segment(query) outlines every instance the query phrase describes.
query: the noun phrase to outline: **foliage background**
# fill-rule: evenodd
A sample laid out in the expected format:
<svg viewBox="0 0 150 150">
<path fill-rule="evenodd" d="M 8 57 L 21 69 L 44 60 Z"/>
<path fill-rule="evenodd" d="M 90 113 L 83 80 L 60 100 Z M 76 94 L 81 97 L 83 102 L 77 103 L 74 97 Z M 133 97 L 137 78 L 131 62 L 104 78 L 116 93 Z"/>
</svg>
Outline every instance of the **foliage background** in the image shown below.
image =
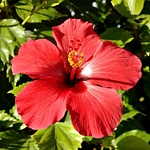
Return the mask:
<svg viewBox="0 0 150 150">
<path fill-rule="evenodd" d="M 1 0 L 0 3 L 0 150 L 63 150 L 75 150 L 79 149 L 88 150 L 102 150 L 106 149 L 133 150 L 150 150 L 150 66 L 150 0 L 14 0 Z M 128 91 L 118 91 L 118 92 L 122 98 L 124 107 L 123 112 L 124 114 L 118 127 L 112 135 L 99 139 L 95 139 L 92 137 L 84 137 L 78 134 L 73 128 L 70 122 L 69 115 L 68 113 L 63 122 L 59 122 L 51 126 L 44 130 L 34 131 L 26 127 L 17 113 L 14 101 L 15 97 L 18 93 L 30 79 L 24 75 L 20 75 L 12 76 L 10 60 L 17 54 L 19 47 L 29 39 L 33 39 L 46 38 L 55 43 L 55 42 L 52 36 L 52 26 L 59 25 L 68 18 L 72 18 L 72 17 L 81 19 L 84 21 L 88 21 L 94 23 L 94 29 L 103 40 L 110 40 L 119 46 L 129 50 L 140 58 L 142 62 L 142 71 L 143 75 L 135 87 Z"/>
</svg>

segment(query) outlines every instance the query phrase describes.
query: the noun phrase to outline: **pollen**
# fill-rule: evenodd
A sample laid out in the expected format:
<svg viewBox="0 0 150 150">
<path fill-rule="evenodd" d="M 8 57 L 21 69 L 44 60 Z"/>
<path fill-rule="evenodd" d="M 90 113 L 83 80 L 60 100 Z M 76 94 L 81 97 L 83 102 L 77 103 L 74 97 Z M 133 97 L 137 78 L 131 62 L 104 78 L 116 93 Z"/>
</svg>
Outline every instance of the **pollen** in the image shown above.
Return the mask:
<svg viewBox="0 0 150 150">
<path fill-rule="evenodd" d="M 82 53 L 79 51 L 78 51 L 73 50 L 69 52 L 68 56 L 68 60 L 70 64 L 73 68 L 76 68 L 80 66 L 83 61 L 84 56 L 83 53 Z"/>
</svg>

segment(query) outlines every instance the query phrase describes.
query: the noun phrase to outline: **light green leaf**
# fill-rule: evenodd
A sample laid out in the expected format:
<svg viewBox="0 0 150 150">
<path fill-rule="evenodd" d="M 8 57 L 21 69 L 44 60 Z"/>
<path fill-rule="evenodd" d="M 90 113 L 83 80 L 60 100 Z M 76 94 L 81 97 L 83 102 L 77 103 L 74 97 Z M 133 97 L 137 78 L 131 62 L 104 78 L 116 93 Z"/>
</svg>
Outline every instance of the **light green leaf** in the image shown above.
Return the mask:
<svg viewBox="0 0 150 150">
<path fill-rule="evenodd" d="M 111 0 L 111 2 L 114 8 L 122 15 L 128 18 L 134 18 L 135 16 L 140 14 L 143 8 L 144 4 L 144 0 Z"/>
<path fill-rule="evenodd" d="M 124 114 L 123 115 L 121 119 L 121 121 L 127 121 L 129 119 L 133 119 L 134 116 L 140 113 L 139 111 L 133 109 L 133 110 L 130 111 Z"/>
<path fill-rule="evenodd" d="M 147 26 L 147 27 L 150 31 L 150 15 L 148 14 L 143 14 L 139 15 L 134 19 L 138 21 L 136 22 L 140 22 L 137 24 L 141 27 L 142 26 Z"/>
<path fill-rule="evenodd" d="M 24 83 L 16 87 L 13 87 L 15 88 L 7 92 L 10 93 L 11 93 L 15 96 L 17 96 L 20 91 L 28 84 L 30 83 L 29 82 L 25 83 Z"/>
<path fill-rule="evenodd" d="M 121 47 L 123 47 L 128 43 L 132 41 L 134 39 L 131 33 L 123 29 L 113 27 L 111 28 L 106 29 L 106 31 L 101 35 L 102 39 L 106 40 L 110 40 L 117 45 Z"/>
<path fill-rule="evenodd" d="M 6 128 L 14 127 L 15 125 L 15 129 L 16 128 L 20 130 L 24 129 L 26 127 L 23 123 L 21 118 L 18 114 L 15 106 L 10 110 L 9 114 L 4 111 L 6 110 L 0 110 L 0 126 L 2 126 Z"/>
<path fill-rule="evenodd" d="M 58 122 L 55 124 L 50 126 L 46 129 L 44 130 L 40 130 L 36 132 L 33 136 L 35 139 L 39 147 L 39 149 L 46 150 L 78 150 L 76 149 L 81 148 L 82 138 L 82 136 L 74 129 L 72 125 L 67 123 Z"/>
<path fill-rule="evenodd" d="M 23 28 L 20 26 L 18 21 L 14 19 L 4 19 L 0 21 L 0 57 L 2 61 L 4 64 L 9 62 L 9 55 L 12 56 L 14 56 L 14 52 L 15 46 L 20 46 L 24 43 L 26 42 L 26 36 Z"/>
<path fill-rule="evenodd" d="M 34 23 L 39 23 L 43 20 L 50 20 L 58 18 L 62 16 L 57 10 L 51 7 L 47 7 L 45 8 L 41 7 L 40 9 L 41 4 L 38 3 L 36 6 L 37 7 L 33 9 L 33 5 L 29 4 L 28 5 L 23 2 L 24 1 L 19 1 L 15 7 L 16 7 L 16 11 L 19 17 L 23 20 L 24 20 L 28 17 L 29 17 L 27 21 L 27 22 Z M 37 10 L 38 8 L 38 11 L 35 10 Z M 35 14 L 34 12 L 35 11 Z"/>
<path fill-rule="evenodd" d="M 52 1 L 48 1 L 47 4 L 48 5 L 54 6 L 53 7 L 58 5 L 65 0 L 50 0 Z"/>
<path fill-rule="evenodd" d="M 9 114 L 18 120 L 21 120 L 21 118 L 17 111 L 16 106 L 15 104 L 10 111 Z"/>
<path fill-rule="evenodd" d="M 33 138 L 28 138 L 24 144 L 20 146 L 22 147 L 18 150 L 39 150 L 38 147 Z"/>
<path fill-rule="evenodd" d="M 113 141 L 114 145 L 118 145 L 117 146 L 119 150 L 137 150 L 139 149 L 144 150 L 148 150 L 150 149 L 150 145 L 148 143 L 150 140 L 150 135 L 143 131 L 137 130 L 133 130 L 126 132 Z"/>
</svg>

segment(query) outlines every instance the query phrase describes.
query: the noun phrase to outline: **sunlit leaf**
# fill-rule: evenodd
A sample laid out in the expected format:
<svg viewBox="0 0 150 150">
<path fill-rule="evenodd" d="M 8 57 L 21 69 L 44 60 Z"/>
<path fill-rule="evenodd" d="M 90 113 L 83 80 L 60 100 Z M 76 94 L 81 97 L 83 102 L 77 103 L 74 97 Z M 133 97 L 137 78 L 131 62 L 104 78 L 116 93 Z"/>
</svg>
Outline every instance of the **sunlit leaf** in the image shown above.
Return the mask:
<svg viewBox="0 0 150 150">
<path fill-rule="evenodd" d="M 48 0 L 46 5 L 49 6 L 53 6 L 53 7 L 58 5 L 65 0 Z"/>
<path fill-rule="evenodd" d="M 12 127 L 15 121 L 16 122 L 17 121 L 16 118 L 13 117 L 9 115 L 9 114 L 4 111 L 6 110 L 0 110 L 0 125 L 6 127 Z"/>
<path fill-rule="evenodd" d="M 144 4 L 144 0 L 111 0 L 111 2 L 115 9 L 122 15 L 128 18 L 132 18 L 136 15 L 139 15 L 141 12 L 143 8 Z"/>
<path fill-rule="evenodd" d="M 26 127 L 23 123 L 21 118 L 18 114 L 15 105 L 10 111 L 9 113 L 6 113 L 5 110 L 0 110 L 0 126 L 2 126 L 6 128 L 14 127 L 15 125 L 15 128 L 20 129 L 18 130 L 23 129 Z"/>
<path fill-rule="evenodd" d="M 44 130 L 40 130 L 36 132 L 33 136 L 35 139 L 40 149 L 45 150 L 56 150 L 54 149 L 61 150 L 78 150 L 76 149 L 81 148 L 82 136 L 75 130 L 71 124 L 59 122 L 53 125 Z"/>
<path fill-rule="evenodd" d="M 140 15 L 139 15 L 135 18 L 138 23 L 139 21 L 138 25 L 139 23 L 139 26 L 146 26 L 150 31 L 150 14 L 142 14 Z M 147 38 L 146 37 L 142 37 L 142 39 L 143 40 L 143 38 Z M 146 40 L 147 42 L 147 39 L 144 39 L 145 41 Z M 148 34 L 147 36 L 149 36 Z M 143 31 L 144 31 L 144 30 L 143 29 Z"/>
<path fill-rule="evenodd" d="M 15 46 L 21 46 L 22 44 L 26 42 L 26 36 L 23 28 L 20 26 L 18 21 L 14 19 L 4 19 L 0 21 L 0 58 L 4 64 L 8 62 L 9 62 L 9 56 L 14 56 L 14 52 Z"/>
<path fill-rule="evenodd" d="M 8 92 L 8 93 L 12 93 L 14 96 L 18 96 L 17 95 L 29 82 L 25 83 L 24 83 L 16 87 L 13 87 L 15 88 L 9 91 Z"/>
<path fill-rule="evenodd" d="M 123 29 L 113 27 L 111 28 L 106 29 L 106 31 L 101 35 L 102 39 L 106 40 L 110 40 L 117 45 L 121 47 L 123 47 L 128 43 L 132 41 L 134 39 L 131 33 Z"/>
<path fill-rule="evenodd" d="M 136 115 L 140 113 L 139 111 L 133 109 L 133 110 L 130 111 L 124 114 L 123 115 L 121 119 L 121 121 L 128 121 L 126 120 L 131 119 Z"/>
<path fill-rule="evenodd" d="M 32 23 L 42 22 L 40 21 L 44 20 L 50 20 L 58 18 L 62 16 L 55 8 L 49 7 L 42 7 L 42 5 L 40 4 L 37 4 L 37 5 L 34 9 L 33 5 L 29 4 L 30 5 L 25 4 L 23 1 L 19 1 L 15 7 L 16 7 L 16 11 L 19 17 L 23 20 L 24 20 L 28 17 L 30 18 L 26 21 Z M 40 5 L 41 5 L 41 9 L 40 6 Z M 37 10 L 38 8 L 38 12 Z"/>
</svg>

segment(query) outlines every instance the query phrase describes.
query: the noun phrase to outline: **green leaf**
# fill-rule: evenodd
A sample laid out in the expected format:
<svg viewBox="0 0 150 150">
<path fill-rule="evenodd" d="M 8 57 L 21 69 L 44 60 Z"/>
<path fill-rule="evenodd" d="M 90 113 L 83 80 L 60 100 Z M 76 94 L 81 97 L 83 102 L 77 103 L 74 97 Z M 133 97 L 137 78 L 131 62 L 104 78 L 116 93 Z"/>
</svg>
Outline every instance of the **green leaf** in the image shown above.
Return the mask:
<svg viewBox="0 0 150 150">
<path fill-rule="evenodd" d="M 5 113 L 5 110 L 0 110 L 0 125 L 6 127 L 12 127 L 15 121 L 16 123 L 17 120 L 13 117 L 11 116 L 7 113 Z"/>
<path fill-rule="evenodd" d="M 135 150 L 139 149 L 144 150 L 148 150 L 150 149 L 150 145 L 148 143 L 150 140 L 150 135 L 143 131 L 137 130 L 133 130 L 126 132 L 113 141 L 114 145 L 117 145 L 118 149 L 121 150 Z"/>
<path fill-rule="evenodd" d="M 132 41 L 134 39 L 131 33 L 123 29 L 113 27 L 111 28 L 106 29 L 106 31 L 101 35 L 102 39 L 106 40 L 110 40 L 117 45 L 121 47 L 123 47 L 128 43 Z"/>
<path fill-rule="evenodd" d="M 5 150 L 22 150 L 20 149 L 27 150 L 37 150 L 37 146 L 33 139 L 34 138 L 32 138 L 28 135 L 14 131 L 15 130 L 8 130 L 10 131 L 0 132 L 0 149 Z"/>
<path fill-rule="evenodd" d="M 12 56 L 14 56 L 14 52 L 15 46 L 20 46 L 24 43 L 26 42 L 26 36 L 23 28 L 20 26 L 18 21 L 14 19 L 4 19 L 0 21 L 0 57 L 2 61 L 4 64 L 9 62 L 9 55 Z"/>
<path fill-rule="evenodd" d="M 22 120 L 18 113 L 17 114 L 16 106 L 12 106 L 14 107 L 10 110 L 9 114 L 4 111 L 6 110 L 0 110 L 0 126 L 2 126 L 6 128 L 14 127 L 20 130 L 24 129 L 25 128 L 26 128 L 25 124 L 23 124 Z"/>
<path fill-rule="evenodd" d="M 8 65 L 7 63 L 6 76 L 9 80 L 9 81 L 12 85 L 14 88 L 19 80 L 20 80 L 21 74 L 18 74 L 14 76 L 12 72 L 12 67 L 10 63 Z"/>
<path fill-rule="evenodd" d="M 128 18 L 130 18 L 130 19 L 135 17 L 135 16 L 140 14 L 143 8 L 144 4 L 144 0 L 111 0 L 111 2 L 114 8 L 122 15 Z"/>
<path fill-rule="evenodd" d="M 147 27 L 150 31 L 150 15 L 148 14 L 140 14 L 142 15 L 138 15 L 135 19 L 138 23 L 139 21 L 138 25 L 141 26 L 147 26 Z"/>
<path fill-rule="evenodd" d="M 150 35 L 149 35 L 142 37 L 141 43 L 142 45 L 143 50 L 147 52 L 150 52 Z"/>
<path fill-rule="evenodd" d="M 134 116 L 140 113 L 139 111 L 133 109 L 133 110 L 130 111 L 124 114 L 123 115 L 121 119 L 121 121 L 127 121 L 129 119 L 133 119 Z"/>
<path fill-rule="evenodd" d="M 101 138 L 100 140 L 103 146 L 103 147 L 108 148 L 112 146 L 113 145 L 112 142 L 115 138 L 115 134 L 113 133 L 114 134 Z"/>
<path fill-rule="evenodd" d="M 82 136 L 74 129 L 72 125 L 67 123 L 58 122 L 55 124 L 50 126 L 46 129 L 44 130 L 40 130 L 36 132 L 33 136 L 35 139 L 39 147 L 39 149 L 46 150 L 56 150 L 54 149 L 61 150 L 78 150 L 76 149 L 81 148 Z"/>
<path fill-rule="evenodd" d="M 39 23 L 43 21 L 41 20 L 50 20 L 58 18 L 64 16 L 62 15 L 55 9 L 51 7 L 49 7 L 43 8 L 41 4 L 38 3 L 36 6 L 36 8 L 33 7 L 33 5 L 29 4 L 28 5 L 23 2 L 24 1 L 19 1 L 15 7 L 16 7 L 16 11 L 19 17 L 23 20 L 27 19 L 25 18 L 30 18 L 26 21 L 32 23 Z M 38 10 L 38 11 L 35 10 L 39 9 Z"/>
<path fill-rule="evenodd" d="M 15 96 L 17 96 L 20 91 L 28 84 L 30 83 L 29 82 L 25 83 L 24 83 L 16 87 L 13 87 L 15 88 L 7 92 L 10 93 L 11 93 Z"/>
<path fill-rule="evenodd" d="M 120 150 L 150 150 L 150 145 L 141 139 L 135 136 L 129 136 L 125 137 L 118 142 L 117 145 L 117 149 Z"/>
<path fill-rule="evenodd" d="M 53 7 L 58 5 L 64 1 L 65 0 L 48 0 L 46 6 L 52 6 Z"/>
</svg>

